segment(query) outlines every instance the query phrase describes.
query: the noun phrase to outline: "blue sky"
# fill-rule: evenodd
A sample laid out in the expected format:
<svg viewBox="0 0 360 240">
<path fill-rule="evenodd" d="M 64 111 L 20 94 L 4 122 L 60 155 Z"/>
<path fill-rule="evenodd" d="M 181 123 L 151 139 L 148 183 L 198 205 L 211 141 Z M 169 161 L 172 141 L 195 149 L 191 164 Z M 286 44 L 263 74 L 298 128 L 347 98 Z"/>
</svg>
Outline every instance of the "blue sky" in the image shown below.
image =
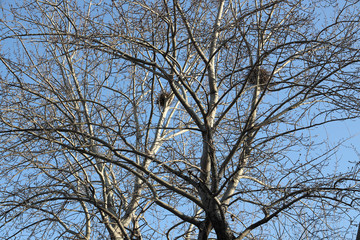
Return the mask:
<svg viewBox="0 0 360 240">
<path fill-rule="evenodd" d="M 350 167 L 355 163 L 359 162 L 359 156 L 356 151 L 358 148 L 360 153 L 360 120 L 358 119 L 356 120 L 350 120 L 342 122 L 329 123 L 327 125 L 311 129 L 310 131 L 311 135 L 324 142 L 328 147 L 330 149 L 339 144 L 337 143 L 344 141 L 338 148 L 338 151 L 335 155 L 337 160 L 339 160 L 339 164 L 337 164 L 338 170 L 344 169 Z M 329 7 L 327 11 L 324 7 L 321 11 L 326 17 L 320 18 L 319 24 L 322 23 L 321 19 L 323 19 L 326 23 L 326 18 L 331 16 L 332 11 Z M 321 154 L 324 149 L 319 149 L 319 153 L 314 152 L 314 155 Z M 3 0 L 2 3 L 8 3 L 13 1 L 5 1 Z M 2 69 L 3 65 L 0 66 L 0 71 L 5 71 Z M 5 48 L 8 46 L 3 46 L 1 47 Z"/>
</svg>

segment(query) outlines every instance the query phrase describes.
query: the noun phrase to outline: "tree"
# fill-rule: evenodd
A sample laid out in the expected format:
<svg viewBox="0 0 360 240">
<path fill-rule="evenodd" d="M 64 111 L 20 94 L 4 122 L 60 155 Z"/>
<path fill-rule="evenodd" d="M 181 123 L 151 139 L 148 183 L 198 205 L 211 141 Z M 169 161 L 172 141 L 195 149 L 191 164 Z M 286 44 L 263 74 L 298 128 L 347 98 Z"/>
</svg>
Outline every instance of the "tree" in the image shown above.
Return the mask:
<svg viewBox="0 0 360 240">
<path fill-rule="evenodd" d="M 359 210 L 359 169 L 352 159 L 336 160 L 336 147 L 315 136 L 320 126 L 357 118 L 359 114 L 359 1 L 345 1 L 336 5 L 330 1 L 274 0 L 240 1 L 181 1 L 177 0 L 61 1 L 20 1 L 3 7 L 4 16 L 1 22 L 1 63 L 0 122 L 1 154 L 0 227 L 4 239 L 248 239 L 319 239 L 351 237 L 355 235 L 356 227 L 351 228 L 356 215 L 350 212 Z M 333 15 L 326 19 L 320 18 L 322 9 Z"/>
</svg>

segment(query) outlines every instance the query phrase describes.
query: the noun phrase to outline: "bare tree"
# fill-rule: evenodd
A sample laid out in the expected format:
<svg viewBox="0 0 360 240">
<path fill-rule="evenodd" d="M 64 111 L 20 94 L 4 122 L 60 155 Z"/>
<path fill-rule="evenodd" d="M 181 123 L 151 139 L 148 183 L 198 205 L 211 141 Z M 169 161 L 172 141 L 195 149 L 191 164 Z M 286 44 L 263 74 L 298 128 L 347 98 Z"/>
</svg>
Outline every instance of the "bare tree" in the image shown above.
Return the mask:
<svg viewBox="0 0 360 240">
<path fill-rule="evenodd" d="M 359 166 L 354 159 L 336 160 L 337 145 L 332 146 L 315 134 L 318 127 L 359 117 L 359 1 L 345 1 L 334 6 L 331 1 L 273 0 L 244 1 L 240 0 L 184 1 L 173 0 L 65 1 L 37 1 L 21 1 L 3 6 L 3 18 L 0 24 L 1 32 L 0 119 L 1 157 L 0 222 L 1 239 L 253 239 L 341 239 L 354 237 L 356 233 L 355 221 L 359 207 Z M 322 10 L 329 14 L 324 20 Z"/>
</svg>

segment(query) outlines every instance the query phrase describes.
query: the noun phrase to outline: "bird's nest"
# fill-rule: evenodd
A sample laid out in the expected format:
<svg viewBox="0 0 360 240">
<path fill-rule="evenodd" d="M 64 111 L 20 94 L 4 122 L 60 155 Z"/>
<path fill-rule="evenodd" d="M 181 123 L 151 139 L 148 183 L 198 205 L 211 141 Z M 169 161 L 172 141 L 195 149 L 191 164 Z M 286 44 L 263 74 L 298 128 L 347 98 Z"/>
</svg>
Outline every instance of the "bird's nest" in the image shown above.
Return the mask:
<svg viewBox="0 0 360 240">
<path fill-rule="evenodd" d="M 160 93 L 157 98 L 156 103 L 157 104 L 161 107 L 166 107 L 171 97 L 171 93 L 163 91 L 163 92 Z"/>
<path fill-rule="evenodd" d="M 259 68 L 261 69 L 252 69 L 249 74 L 249 80 L 248 80 L 250 84 L 255 85 L 260 84 L 258 85 L 262 88 L 265 88 L 269 81 L 271 77 L 271 76 L 270 72 L 263 68 Z"/>
</svg>

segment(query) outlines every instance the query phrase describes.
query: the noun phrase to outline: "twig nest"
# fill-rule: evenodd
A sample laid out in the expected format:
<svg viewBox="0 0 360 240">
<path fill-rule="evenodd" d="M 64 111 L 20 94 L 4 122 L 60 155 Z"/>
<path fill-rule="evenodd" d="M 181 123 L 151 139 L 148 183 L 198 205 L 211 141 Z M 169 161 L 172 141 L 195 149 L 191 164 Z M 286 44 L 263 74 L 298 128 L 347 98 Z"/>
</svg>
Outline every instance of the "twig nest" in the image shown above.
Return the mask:
<svg viewBox="0 0 360 240">
<path fill-rule="evenodd" d="M 171 97 L 171 93 L 167 92 L 161 92 L 158 96 L 156 102 L 159 106 L 163 108 L 166 107 Z"/>
<path fill-rule="evenodd" d="M 258 69 L 254 69 L 250 71 L 249 76 L 249 83 L 253 85 L 257 85 L 257 80 L 258 78 L 258 83 L 261 88 L 265 88 L 269 81 L 271 76 L 270 72 L 263 68 Z"/>
</svg>

